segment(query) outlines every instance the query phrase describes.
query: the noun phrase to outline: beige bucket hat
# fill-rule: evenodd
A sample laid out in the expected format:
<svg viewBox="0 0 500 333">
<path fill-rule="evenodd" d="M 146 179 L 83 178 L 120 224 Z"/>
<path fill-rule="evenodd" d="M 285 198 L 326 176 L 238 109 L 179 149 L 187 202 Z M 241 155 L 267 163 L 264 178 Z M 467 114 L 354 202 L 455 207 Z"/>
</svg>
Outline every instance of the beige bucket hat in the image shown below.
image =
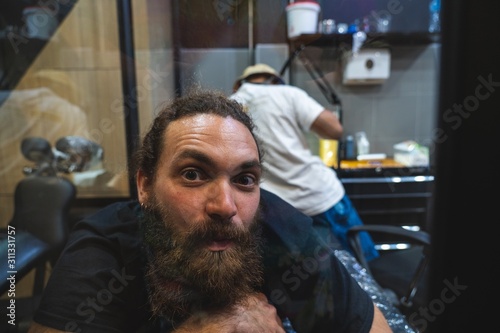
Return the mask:
<svg viewBox="0 0 500 333">
<path fill-rule="evenodd" d="M 280 76 L 278 72 L 270 66 L 262 63 L 259 63 L 254 65 L 246 67 L 242 74 L 238 77 L 233 86 L 233 90 L 235 91 L 241 86 L 242 82 L 248 78 L 253 75 L 260 74 L 268 74 L 272 76 L 278 80 L 282 84 L 284 84 L 284 80 Z"/>
</svg>

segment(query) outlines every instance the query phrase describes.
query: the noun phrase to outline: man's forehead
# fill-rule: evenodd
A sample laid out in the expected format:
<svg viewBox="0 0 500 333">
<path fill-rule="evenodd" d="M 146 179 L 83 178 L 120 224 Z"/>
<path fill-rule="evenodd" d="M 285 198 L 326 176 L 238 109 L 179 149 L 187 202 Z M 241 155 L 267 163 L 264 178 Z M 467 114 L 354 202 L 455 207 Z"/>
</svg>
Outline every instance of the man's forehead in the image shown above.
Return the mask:
<svg viewBox="0 0 500 333">
<path fill-rule="evenodd" d="M 249 159 L 254 158 L 259 159 L 259 154 L 257 144 L 250 130 L 241 122 L 229 116 L 225 117 L 213 114 L 198 114 L 173 121 L 167 129 L 165 135 L 166 151 L 170 154 L 176 155 L 186 149 L 196 149 L 214 152 L 216 154 L 225 154 L 229 156 L 239 155 L 240 151 L 244 151 Z"/>
<path fill-rule="evenodd" d="M 196 114 L 188 115 L 174 120 L 169 124 L 166 130 L 179 128 L 180 127 L 186 127 L 194 129 L 199 126 L 214 126 L 219 123 L 226 119 L 236 122 L 236 120 L 230 117 L 223 117 L 219 115 L 210 113 L 198 113 Z"/>
<path fill-rule="evenodd" d="M 229 116 L 224 117 L 216 114 L 204 113 L 185 117 L 172 121 L 164 133 L 168 136 L 172 135 L 175 140 L 179 134 L 184 135 L 191 135 L 200 134 L 205 135 L 224 136 L 224 134 L 233 135 L 237 138 L 243 139 L 250 138 L 253 140 L 252 134 L 245 124 Z"/>
</svg>

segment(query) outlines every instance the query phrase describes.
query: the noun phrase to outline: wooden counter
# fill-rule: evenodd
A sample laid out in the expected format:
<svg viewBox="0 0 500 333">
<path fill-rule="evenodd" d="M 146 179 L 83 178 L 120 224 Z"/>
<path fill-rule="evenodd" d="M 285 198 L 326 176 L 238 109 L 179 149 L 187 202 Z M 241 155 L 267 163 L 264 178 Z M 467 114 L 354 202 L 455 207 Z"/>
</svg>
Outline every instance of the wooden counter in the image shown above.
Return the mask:
<svg viewBox="0 0 500 333">
<path fill-rule="evenodd" d="M 356 169 L 379 168 L 403 168 L 406 166 L 397 162 L 393 159 L 389 158 L 377 160 L 364 160 L 360 161 L 356 160 L 342 160 L 340 164 L 340 169 Z"/>
</svg>

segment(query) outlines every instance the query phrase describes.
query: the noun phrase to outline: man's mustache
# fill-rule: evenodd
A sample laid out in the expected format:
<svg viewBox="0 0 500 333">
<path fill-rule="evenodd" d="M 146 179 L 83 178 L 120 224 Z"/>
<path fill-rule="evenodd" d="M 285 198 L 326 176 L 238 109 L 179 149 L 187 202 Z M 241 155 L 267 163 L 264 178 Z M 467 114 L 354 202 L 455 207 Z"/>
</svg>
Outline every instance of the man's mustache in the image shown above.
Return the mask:
<svg viewBox="0 0 500 333">
<path fill-rule="evenodd" d="M 207 243 L 214 240 L 230 240 L 236 243 L 245 242 L 248 237 L 249 230 L 242 229 L 226 221 L 225 222 L 210 220 L 196 225 L 183 235 L 185 240 L 185 245 L 190 246 L 194 246 Z"/>
</svg>

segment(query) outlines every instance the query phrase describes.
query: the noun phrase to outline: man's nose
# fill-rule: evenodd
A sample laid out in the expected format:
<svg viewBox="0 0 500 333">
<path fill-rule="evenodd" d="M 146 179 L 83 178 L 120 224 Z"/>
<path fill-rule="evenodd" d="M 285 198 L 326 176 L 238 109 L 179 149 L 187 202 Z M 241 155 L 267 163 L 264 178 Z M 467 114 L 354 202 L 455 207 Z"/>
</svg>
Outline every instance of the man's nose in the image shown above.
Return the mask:
<svg viewBox="0 0 500 333">
<path fill-rule="evenodd" d="M 234 199 L 234 195 L 232 187 L 230 183 L 226 181 L 214 181 L 209 189 L 208 198 L 206 206 L 207 213 L 213 218 L 216 218 L 224 221 L 229 220 L 236 215 L 237 211 L 236 205 Z"/>
</svg>

